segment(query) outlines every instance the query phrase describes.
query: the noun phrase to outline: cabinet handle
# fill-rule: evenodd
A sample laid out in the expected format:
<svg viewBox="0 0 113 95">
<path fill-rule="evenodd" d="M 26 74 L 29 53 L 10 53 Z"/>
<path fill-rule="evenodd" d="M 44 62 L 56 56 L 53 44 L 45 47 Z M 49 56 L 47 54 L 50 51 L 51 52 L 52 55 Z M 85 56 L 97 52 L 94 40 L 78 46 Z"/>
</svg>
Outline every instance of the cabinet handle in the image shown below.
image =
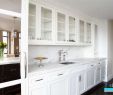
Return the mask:
<svg viewBox="0 0 113 95">
<path fill-rule="evenodd" d="M 95 65 L 90 65 L 93 66 Z"/>
<path fill-rule="evenodd" d="M 100 63 L 101 62 L 97 63 L 100 64 Z"/>
<path fill-rule="evenodd" d="M 62 76 L 64 74 L 58 74 L 58 76 Z"/>
<path fill-rule="evenodd" d="M 38 79 L 40 80 L 35 80 L 38 81 L 42 81 L 44 79 Z"/>
</svg>

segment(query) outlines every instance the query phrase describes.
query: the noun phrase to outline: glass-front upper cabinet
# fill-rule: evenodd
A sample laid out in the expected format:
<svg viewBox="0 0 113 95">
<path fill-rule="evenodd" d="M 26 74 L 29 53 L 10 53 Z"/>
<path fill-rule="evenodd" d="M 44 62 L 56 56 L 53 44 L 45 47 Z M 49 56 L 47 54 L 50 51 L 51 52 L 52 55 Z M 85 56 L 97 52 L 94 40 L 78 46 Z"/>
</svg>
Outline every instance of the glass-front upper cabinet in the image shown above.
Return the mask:
<svg viewBox="0 0 113 95">
<path fill-rule="evenodd" d="M 75 18 L 70 16 L 69 17 L 69 42 L 76 42 L 76 37 L 75 24 Z"/>
<path fill-rule="evenodd" d="M 29 23 L 28 36 L 29 40 L 32 40 L 36 38 L 36 5 L 31 3 L 29 5 Z"/>
<path fill-rule="evenodd" d="M 58 11 L 57 16 L 57 41 L 60 41 L 65 42 L 66 40 L 66 18 L 65 14 L 59 13 Z"/>
<path fill-rule="evenodd" d="M 44 7 L 41 7 L 41 36 L 40 34 L 41 38 L 40 40 L 52 40 L 52 31 L 53 33 L 52 26 L 52 22 L 53 24 L 52 17 L 52 10 Z"/>
<path fill-rule="evenodd" d="M 80 43 L 84 43 L 85 41 L 85 22 L 81 20 L 80 19 L 79 25 L 79 29 L 80 35 L 79 33 L 80 37 L 79 38 L 81 39 L 79 39 Z"/>
<path fill-rule="evenodd" d="M 91 43 L 91 23 L 86 23 L 86 43 Z"/>
</svg>

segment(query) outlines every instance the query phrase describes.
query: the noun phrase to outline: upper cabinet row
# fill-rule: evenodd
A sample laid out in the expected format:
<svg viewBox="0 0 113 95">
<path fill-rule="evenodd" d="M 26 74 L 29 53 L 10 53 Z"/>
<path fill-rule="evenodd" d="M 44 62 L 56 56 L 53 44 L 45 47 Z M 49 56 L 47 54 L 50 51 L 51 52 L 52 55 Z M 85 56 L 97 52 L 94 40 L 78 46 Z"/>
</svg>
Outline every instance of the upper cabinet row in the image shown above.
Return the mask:
<svg viewBox="0 0 113 95">
<path fill-rule="evenodd" d="M 87 22 L 74 17 L 74 16 L 69 15 L 64 12 L 59 11 L 54 9 L 55 8 L 50 8 L 47 6 L 46 6 L 39 4 L 38 5 L 35 3 L 30 3 L 29 6 L 29 31 L 28 35 L 29 41 L 29 45 L 92 45 L 92 35 L 93 37 L 92 28 L 93 24 L 91 22 Z"/>
</svg>

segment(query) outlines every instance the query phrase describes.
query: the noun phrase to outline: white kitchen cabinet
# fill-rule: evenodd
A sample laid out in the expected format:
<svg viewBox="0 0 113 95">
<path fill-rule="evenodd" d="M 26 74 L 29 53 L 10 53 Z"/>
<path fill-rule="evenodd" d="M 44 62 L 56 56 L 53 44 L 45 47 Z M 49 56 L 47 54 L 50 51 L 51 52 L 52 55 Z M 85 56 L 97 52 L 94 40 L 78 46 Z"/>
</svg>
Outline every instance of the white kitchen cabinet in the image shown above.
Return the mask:
<svg viewBox="0 0 113 95">
<path fill-rule="evenodd" d="M 79 93 L 82 94 L 86 89 L 86 71 L 81 71 L 79 74 L 78 80 L 79 86 Z"/>
<path fill-rule="evenodd" d="M 70 91 L 70 95 L 79 95 L 79 81 L 78 83 L 79 79 L 79 76 L 77 72 L 75 72 L 71 74 L 70 77 L 70 81 L 69 79 L 70 87 L 69 85 L 70 89 L 69 87 Z"/>
<path fill-rule="evenodd" d="M 66 36 L 66 31 L 67 33 L 66 28 L 66 15 L 65 14 L 61 12 L 57 12 L 57 42 L 66 42 L 67 41 Z"/>
<path fill-rule="evenodd" d="M 29 3 L 29 23 L 28 36 L 29 40 L 35 40 L 36 36 L 36 4 L 30 3 Z"/>
<path fill-rule="evenodd" d="M 68 32 L 69 36 L 68 35 L 69 42 L 71 42 L 75 43 L 77 40 L 77 36 L 76 25 L 76 21 L 75 17 L 69 16 L 68 20 L 69 18 L 69 34 Z"/>
<path fill-rule="evenodd" d="M 94 65 L 90 65 L 87 71 L 87 89 L 89 89 L 94 86 L 95 76 L 95 66 Z"/>
<path fill-rule="evenodd" d="M 101 81 L 104 81 L 105 79 L 105 68 L 106 64 L 105 66 L 105 61 L 102 61 L 100 62 L 101 66 Z"/>
<path fill-rule="evenodd" d="M 95 84 L 97 84 L 101 82 L 101 67 L 99 63 L 96 68 L 95 79 Z"/>
<path fill-rule="evenodd" d="M 91 43 L 92 39 L 92 36 L 91 38 L 92 35 L 91 36 L 92 31 L 92 28 L 91 23 L 86 23 L 86 41 L 84 42 L 89 43 Z"/>
<path fill-rule="evenodd" d="M 93 38 L 92 29 L 92 23 L 88 21 L 83 20 L 79 20 L 79 18 L 77 18 L 75 19 L 74 15 L 68 15 L 68 12 L 62 10 L 62 12 L 59 8 L 55 8 L 47 5 L 48 4 L 39 3 L 35 0 L 30 0 L 29 9 L 29 25 L 28 29 L 29 29 L 28 35 L 29 41 L 29 45 L 91 45 L 92 43 L 92 36 Z"/>
<path fill-rule="evenodd" d="M 43 84 L 42 86 L 39 86 L 32 88 L 29 94 L 30 95 L 48 95 L 48 90 L 47 85 Z"/>
<path fill-rule="evenodd" d="M 69 80 L 70 84 L 70 95 L 79 95 L 83 93 L 84 93 L 84 92 L 86 88 L 86 71 L 83 70 L 83 71 L 76 72 L 72 73 L 70 77 L 70 82 Z"/>
<path fill-rule="evenodd" d="M 50 91 L 50 95 L 69 95 L 69 89 L 68 85 L 69 87 L 68 83 L 69 85 L 68 79 L 69 75 L 68 77 L 68 70 L 62 70 L 58 71 L 51 73 L 47 76 L 49 76 L 49 83 Z"/>
<path fill-rule="evenodd" d="M 69 95 L 68 84 L 68 82 L 67 77 L 63 77 L 65 78 L 62 78 L 55 80 L 54 81 L 50 83 L 50 95 Z"/>
<path fill-rule="evenodd" d="M 85 22 L 82 20 L 80 20 L 79 23 L 79 42 L 81 43 L 85 43 Z"/>
</svg>

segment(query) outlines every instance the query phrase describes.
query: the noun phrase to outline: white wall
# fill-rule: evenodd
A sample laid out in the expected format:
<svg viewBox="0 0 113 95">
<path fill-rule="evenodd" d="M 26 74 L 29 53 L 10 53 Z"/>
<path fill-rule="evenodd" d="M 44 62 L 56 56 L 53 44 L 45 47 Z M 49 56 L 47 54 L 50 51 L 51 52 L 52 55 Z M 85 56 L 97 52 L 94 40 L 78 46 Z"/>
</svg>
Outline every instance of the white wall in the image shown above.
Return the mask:
<svg viewBox="0 0 113 95">
<path fill-rule="evenodd" d="M 107 72 L 108 70 L 107 77 L 108 75 L 108 80 L 112 78 L 113 78 L 113 20 L 109 20 L 111 21 L 108 21 L 108 56 L 107 54 L 108 58 L 108 69 Z"/>
</svg>

